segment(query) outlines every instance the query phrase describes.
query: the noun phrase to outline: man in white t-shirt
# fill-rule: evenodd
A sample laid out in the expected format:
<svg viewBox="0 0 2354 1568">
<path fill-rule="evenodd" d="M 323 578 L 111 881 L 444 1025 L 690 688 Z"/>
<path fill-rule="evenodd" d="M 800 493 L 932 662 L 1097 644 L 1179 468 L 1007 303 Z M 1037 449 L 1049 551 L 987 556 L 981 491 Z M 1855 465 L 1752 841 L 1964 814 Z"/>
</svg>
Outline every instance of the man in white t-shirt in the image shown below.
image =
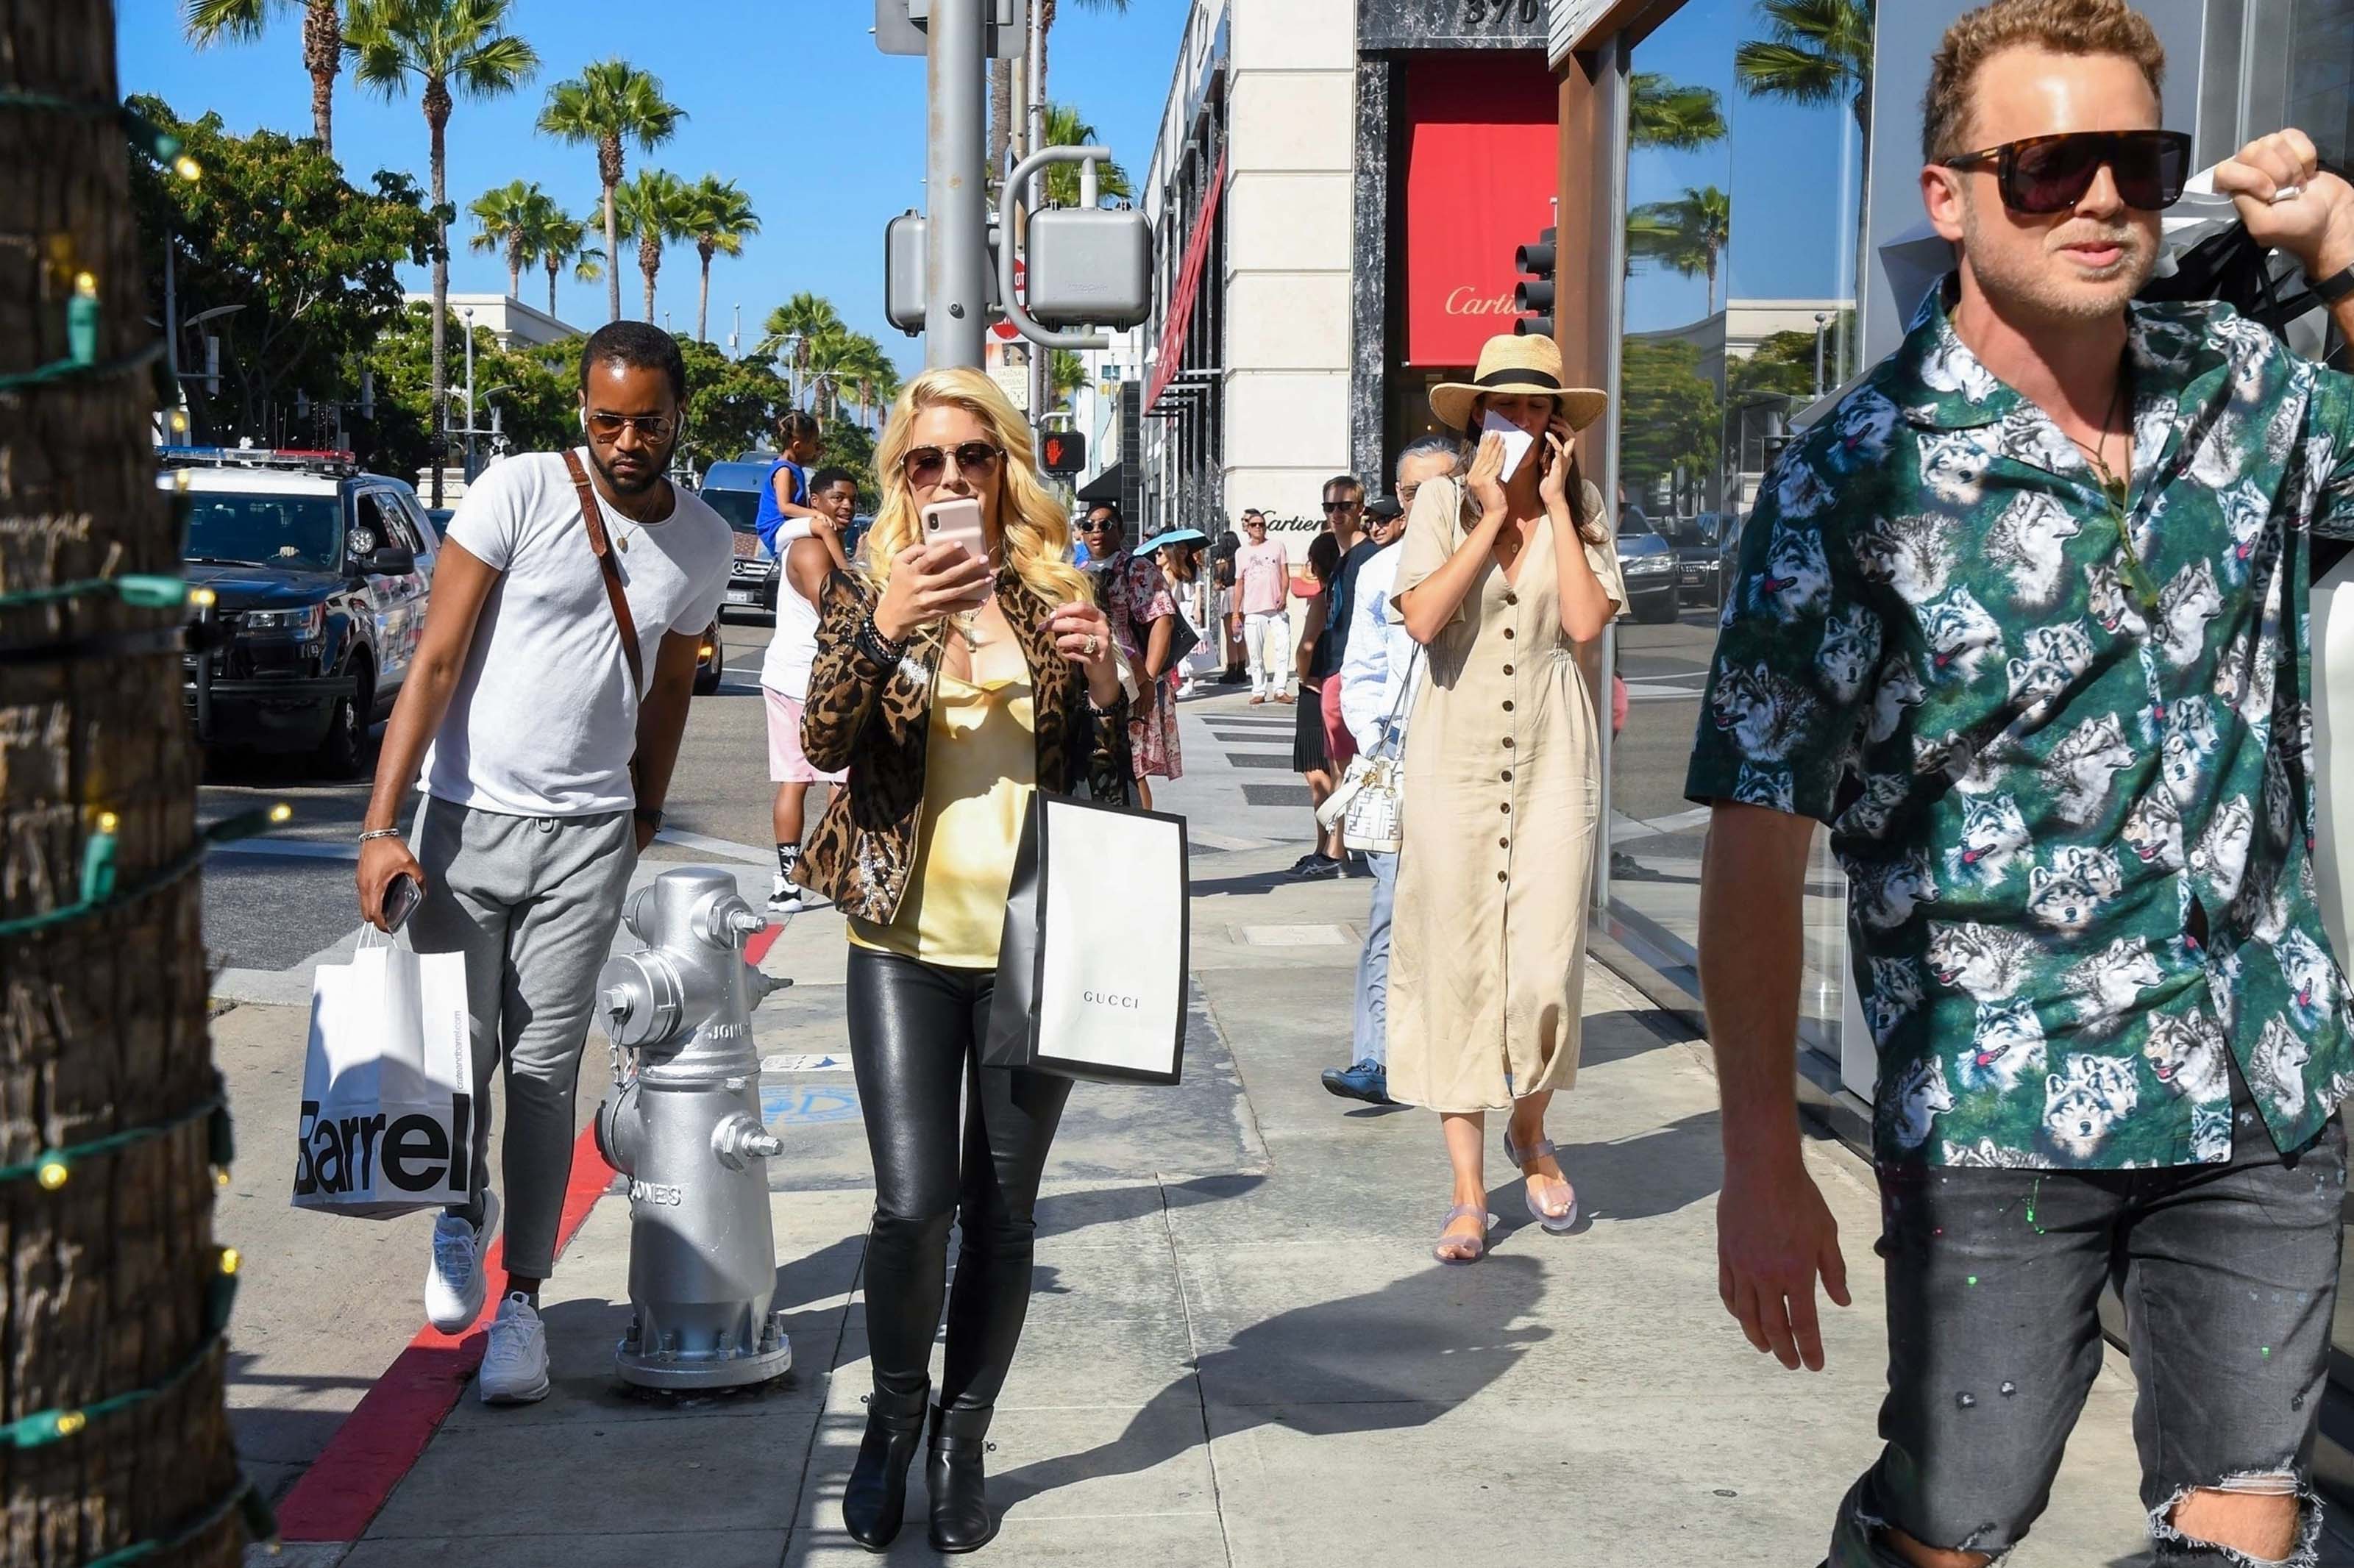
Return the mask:
<svg viewBox="0 0 2354 1568">
<path fill-rule="evenodd" d="M 767 909 L 771 916 L 787 916 L 824 902 L 821 896 L 800 886 L 795 876 L 805 825 L 805 800 L 811 784 L 839 784 L 843 775 L 816 770 L 802 753 L 800 736 L 810 671 L 817 650 L 818 602 L 826 576 L 833 569 L 849 569 L 842 541 L 856 516 L 857 482 L 849 469 L 832 465 L 818 471 L 809 481 L 807 493 L 815 516 L 790 518 L 778 531 L 772 546 L 780 558 L 775 630 L 762 666 L 770 779 L 777 787 L 771 812 L 779 868 Z"/>
<path fill-rule="evenodd" d="M 1256 507 L 1243 513 L 1246 542 L 1235 559 L 1236 599 L 1243 620 L 1243 637 L 1249 658 L 1253 683 L 1252 706 L 1268 702 L 1291 703 L 1289 686 L 1294 662 L 1288 610 L 1289 567 L 1284 546 L 1270 539 L 1265 516 Z"/>
<path fill-rule="evenodd" d="M 533 1402 L 547 1392 L 546 1336 L 536 1310 L 538 1287 L 550 1271 L 574 1138 L 574 1093 L 599 967 L 607 958 L 635 858 L 656 832 L 686 717 L 701 633 L 715 619 L 732 567 L 732 532 L 718 514 L 664 477 L 682 431 L 686 380 L 675 341 L 647 323 L 618 322 L 597 331 L 581 359 L 583 450 L 506 458 L 472 483 L 448 528 L 415 661 L 387 728 L 361 838 L 357 883 L 364 918 L 387 928 L 387 898 L 398 878 L 413 878 L 423 893 L 408 927 L 418 950 L 465 955 L 475 1088 L 475 1200 L 437 1221 L 426 1290 L 428 1319 L 446 1332 L 462 1331 L 478 1315 L 487 1289 L 481 1253 L 499 1214 L 485 1172 L 492 1073 L 504 1065 L 505 1292 L 492 1325 L 477 1385 L 485 1403 Z M 413 854 L 395 822 L 421 767 L 427 796 Z M 624 647 L 624 607 L 636 646 Z"/>
</svg>

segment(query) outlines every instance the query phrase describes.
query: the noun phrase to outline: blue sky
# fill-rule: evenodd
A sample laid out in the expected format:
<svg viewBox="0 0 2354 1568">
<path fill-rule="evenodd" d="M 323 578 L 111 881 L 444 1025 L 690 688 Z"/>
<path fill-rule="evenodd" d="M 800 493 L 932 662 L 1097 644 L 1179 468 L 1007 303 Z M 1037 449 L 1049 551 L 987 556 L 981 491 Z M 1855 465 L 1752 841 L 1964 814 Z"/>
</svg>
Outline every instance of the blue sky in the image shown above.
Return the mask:
<svg viewBox="0 0 2354 1568">
<path fill-rule="evenodd" d="M 1728 294 L 1752 299 L 1831 298 L 1838 289 L 1841 134 L 1860 147 L 1851 113 L 1843 106 L 1807 108 L 1744 96 L 1734 84 L 1734 48 L 1755 28 L 1749 0 L 1695 0 L 1635 48 L 1632 69 L 1663 73 L 1678 82 L 1713 88 L 1720 95 L 1730 130 L 1726 142 L 1693 154 L 1645 150 L 1631 156 L 1628 178 L 1629 205 L 1676 198 L 1685 188 L 1714 185 L 1733 195 L 1732 244 L 1716 291 L 1720 309 Z M 1682 277 L 1643 262 L 1629 277 L 1627 291 L 1628 331 L 1647 331 L 1683 324 L 1707 314 L 1705 279 Z M 1860 186 L 1861 169 L 1850 172 L 1850 193 Z M 1854 231 L 1852 193 L 1845 229 Z"/>
<path fill-rule="evenodd" d="M 689 117 L 676 136 L 649 155 L 629 148 L 629 170 L 652 164 L 692 180 L 708 172 L 740 184 L 764 222 L 742 257 L 714 261 L 710 335 L 724 347 L 735 304 L 741 303 L 747 349 L 769 309 L 803 288 L 830 297 L 853 325 L 875 334 L 908 369 L 920 366 L 920 343 L 891 329 L 881 314 L 883 226 L 902 209 L 923 207 L 925 66 L 920 58 L 882 56 L 874 44 L 868 0 L 515 0 L 510 28 L 532 41 L 543 63 L 533 83 L 506 100 L 459 101 L 449 131 L 449 193 L 457 207 L 513 178 L 533 179 L 579 217 L 599 213 L 595 151 L 538 136 L 533 126 L 548 88 L 593 60 L 619 54 L 654 74 Z M 286 5 L 261 42 L 195 50 L 184 37 L 181 0 L 118 0 L 119 54 L 122 90 L 157 94 L 186 117 L 217 109 L 232 132 L 310 132 L 310 84 L 301 60 L 299 5 Z M 1127 15 L 1092 13 L 1076 0 L 1060 5 L 1047 75 L 1051 97 L 1076 104 L 1140 183 L 1187 10 L 1183 0 L 1129 0 Z M 399 167 L 427 183 L 427 130 L 414 94 L 391 102 L 355 88 L 347 72 L 337 79 L 335 151 L 350 174 Z M 690 247 L 664 258 L 656 306 L 683 334 L 694 329 L 699 261 Z M 464 219 L 452 232 L 451 289 L 458 291 L 504 291 L 504 260 L 464 248 L 474 228 Z M 559 314 L 584 327 L 606 319 L 606 283 L 577 284 L 567 275 L 558 289 Z M 623 312 L 637 314 L 642 291 L 633 246 L 624 240 Z M 545 305 L 545 272 L 526 273 L 524 299 Z"/>
</svg>

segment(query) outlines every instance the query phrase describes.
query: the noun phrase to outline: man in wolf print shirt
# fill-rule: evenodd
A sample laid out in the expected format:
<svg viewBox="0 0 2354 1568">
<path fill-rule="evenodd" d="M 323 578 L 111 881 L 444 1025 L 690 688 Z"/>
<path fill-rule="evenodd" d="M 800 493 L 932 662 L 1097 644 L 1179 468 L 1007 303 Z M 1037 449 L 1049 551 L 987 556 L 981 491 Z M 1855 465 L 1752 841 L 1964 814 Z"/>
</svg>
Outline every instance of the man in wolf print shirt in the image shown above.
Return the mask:
<svg viewBox="0 0 2354 1568">
<path fill-rule="evenodd" d="M 2307 597 L 2311 535 L 2354 534 L 2354 388 L 2221 305 L 2137 305 L 2190 149 L 2159 129 L 2162 53 L 2147 23 L 2116 0 L 2002 0 L 1956 22 L 1939 51 L 1925 107 L 1924 196 L 1960 269 L 1924 306 L 1902 348 L 1791 448 L 1766 480 L 1743 538 L 1687 787 L 1713 810 L 1702 894 L 1700 966 L 1723 1091 L 1723 1295 L 1754 1344 L 1792 1366 L 1822 1364 L 1814 1283 L 1847 1301 L 1836 1229 L 1798 1155 L 1792 1066 L 1805 865 L 1818 820 L 1850 875 L 1853 975 L 1878 1051 L 1876 1127 L 1891 1330 L 1885 1453 L 1846 1499 L 1832 1542 L 1835 1564 L 1976 1564 L 2007 1551 L 2039 1513 L 2100 1356 L 2095 1302 L 2105 1279 L 2125 1291 L 2146 1414 L 2137 1424 L 2159 1563 L 2291 1559 L 2318 1520 L 2300 1497 L 2336 1284 L 2345 1150 L 2333 1111 L 2354 1080 L 2346 988 L 2314 906 Z M 2327 291 L 2354 293 L 2354 189 L 2318 170 L 2310 141 L 2289 131 L 2254 142 L 2217 172 L 2253 238 L 2293 257 Z"/>
</svg>

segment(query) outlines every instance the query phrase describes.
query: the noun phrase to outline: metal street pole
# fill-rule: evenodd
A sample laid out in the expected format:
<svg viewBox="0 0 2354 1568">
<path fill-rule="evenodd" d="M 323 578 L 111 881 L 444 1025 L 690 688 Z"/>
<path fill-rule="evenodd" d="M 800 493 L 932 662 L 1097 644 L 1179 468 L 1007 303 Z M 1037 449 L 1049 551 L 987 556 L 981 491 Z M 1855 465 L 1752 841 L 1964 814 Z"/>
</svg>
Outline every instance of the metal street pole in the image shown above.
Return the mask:
<svg viewBox="0 0 2354 1568">
<path fill-rule="evenodd" d="M 926 363 L 928 367 L 982 366 L 985 326 L 984 260 L 986 242 L 986 25 L 988 0 L 933 0 L 928 27 L 928 220 L 926 235 Z"/>
<path fill-rule="evenodd" d="M 465 321 L 466 359 L 466 414 L 464 477 L 469 484 L 472 482 L 475 473 L 474 428 L 475 424 L 473 313 L 469 309 L 461 313 Z"/>
<path fill-rule="evenodd" d="M 1816 313 L 1814 318 L 1816 324 L 1816 354 L 1814 396 L 1819 400 L 1826 392 L 1824 355 L 1825 345 L 1825 328 L 1829 318 L 1827 313 Z"/>
<path fill-rule="evenodd" d="M 1044 146 L 1045 115 L 1044 0 L 1029 0 L 1025 7 L 1027 22 L 1025 69 L 1026 126 L 1024 156 L 1034 156 Z M 1029 412 L 1034 429 L 1042 429 L 1049 394 L 1050 351 L 1037 344 L 1028 344 Z M 1044 196 L 1044 173 L 1033 173 L 1021 196 L 1026 212 L 1035 213 Z"/>
</svg>

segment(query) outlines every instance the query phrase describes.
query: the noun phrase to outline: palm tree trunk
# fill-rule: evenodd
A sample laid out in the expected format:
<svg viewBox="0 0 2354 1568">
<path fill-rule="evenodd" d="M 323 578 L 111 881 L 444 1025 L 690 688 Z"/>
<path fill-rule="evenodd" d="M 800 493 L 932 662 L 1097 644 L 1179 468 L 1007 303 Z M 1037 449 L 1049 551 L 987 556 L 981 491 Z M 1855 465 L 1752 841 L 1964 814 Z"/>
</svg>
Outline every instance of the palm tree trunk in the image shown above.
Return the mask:
<svg viewBox="0 0 2354 1568">
<path fill-rule="evenodd" d="M 548 313 L 552 319 L 557 315 L 557 278 L 563 258 L 551 253 L 546 260 L 546 267 L 548 289 Z"/>
<path fill-rule="evenodd" d="M 342 48 L 339 0 L 308 0 L 302 31 L 305 65 L 312 80 L 312 108 L 315 135 L 322 151 L 332 155 L 333 90 L 341 64 Z"/>
<path fill-rule="evenodd" d="M 696 341 L 707 343 L 707 315 L 710 271 L 714 252 L 709 246 L 698 246 L 701 264 L 701 275 L 696 323 Z"/>
<path fill-rule="evenodd" d="M 435 245 L 431 270 L 432 317 L 430 328 L 429 407 L 431 410 L 430 443 L 436 457 L 429 482 L 432 507 L 443 505 L 447 403 L 447 302 L 449 277 L 447 226 L 437 217 Z M 446 82 L 428 80 L 422 97 L 429 134 L 429 168 L 432 203 L 438 214 L 446 201 L 446 125 L 451 106 Z"/>
<path fill-rule="evenodd" d="M 655 323 L 656 295 L 656 281 L 661 260 L 660 240 L 654 237 L 646 236 L 641 238 L 641 265 L 644 286 L 644 321 L 649 324 Z"/>
<path fill-rule="evenodd" d="M 506 238 L 506 249 L 510 280 L 508 293 L 510 297 L 520 300 L 521 276 L 524 264 L 524 236 L 520 230 L 510 229 Z"/>
<path fill-rule="evenodd" d="M 1016 111 L 1013 100 L 1013 61 L 1010 57 L 994 58 L 991 63 L 991 125 L 990 159 L 987 179 L 1002 180 L 1009 167 L 1009 151 L 1013 138 L 1013 117 Z"/>
<path fill-rule="evenodd" d="M 0 1390 L 0 1422 L 158 1385 L 204 1346 L 207 1286 L 218 1277 L 207 1134 L 202 1118 L 174 1131 L 77 1161 L 55 1192 L 26 1180 L 0 1185 L 0 1319 L 7 1324 L 8 1373 Z M 213 1093 L 198 881 L 190 875 L 57 927 L 0 941 L 0 1165 L 31 1160 L 41 1150 L 170 1120 Z M 0 918 L 27 917 L 71 902 L 99 809 L 118 813 L 118 886 L 129 890 L 190 845 L 197 758 L 181 706 L 179 655 L 146 652 L 12 665 L 0 740 Z M 32 388 L 0 402 L 0 579 L 12 594 L 105 575 L 178 572 L 177 528 L 154 484 L 150 374 L 105 374 Z M 225 1358 L 217 1349 L 165 1395 L 89 1422 L 79 1435 L 11 1454 L 0 1467 L 0 1561 L 32 1568 L 65 1568 L 187 1531 L 231 1495 L 239 1476 L 222 1400 Z M 126 355 L 150 341 L 122 132 L 111 117 L 16 111 L 0 120 L 1 230 L 45 237 L 98 281 L 100 359 Z M 0 0 L 0 38 L 8 39 L 11 89 L 74 105 L 116 102 L 116 37 L 109 0 Z M 74 638 L 169 627 L 177 617 L 89 598 L 68 607 L 0 609 L 0 644 L 36 647 Z M 63 310 L 22 270 L 22 285 L 0 290 L 0 370 L 23 371 L 69 354 Z M 244 1535 L 233 1513 L 155 1562 L 228 1568 L 239 1563 Z"/>
<path fill-rule="evenodd" d="M 624 174 L 623 152 L 618 133 L 600 139 L 599 153 L 609 291 L 609 320 L 620 321 L 621 313 L 619 275 L 620 251 L 614 193 Z"/>
</svg>

